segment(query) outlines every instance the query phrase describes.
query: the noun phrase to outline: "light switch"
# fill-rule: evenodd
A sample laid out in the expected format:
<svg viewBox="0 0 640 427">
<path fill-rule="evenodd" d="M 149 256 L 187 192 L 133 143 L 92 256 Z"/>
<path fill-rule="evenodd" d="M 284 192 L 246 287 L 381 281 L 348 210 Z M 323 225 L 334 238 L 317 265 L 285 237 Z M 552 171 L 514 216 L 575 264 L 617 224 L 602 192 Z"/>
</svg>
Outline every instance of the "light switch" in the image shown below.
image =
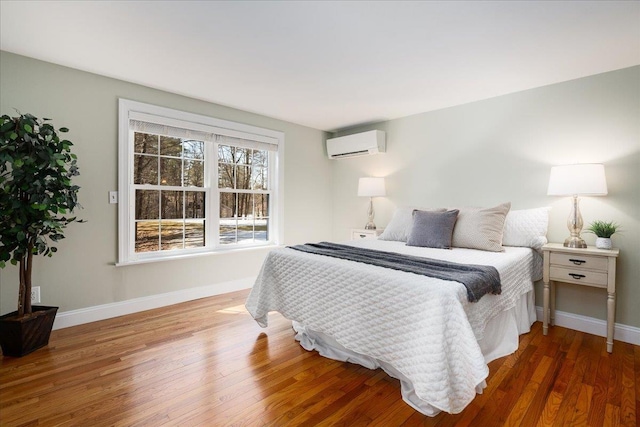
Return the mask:
<svg viewBox="0 0 640 427">
<path fill-rule="evenodd" d="M 109 194 L 109 203 L 112 204 L 117 204 L 118 202 L 118 192 L 116 191 L 110 191 Z"/>
</svg>

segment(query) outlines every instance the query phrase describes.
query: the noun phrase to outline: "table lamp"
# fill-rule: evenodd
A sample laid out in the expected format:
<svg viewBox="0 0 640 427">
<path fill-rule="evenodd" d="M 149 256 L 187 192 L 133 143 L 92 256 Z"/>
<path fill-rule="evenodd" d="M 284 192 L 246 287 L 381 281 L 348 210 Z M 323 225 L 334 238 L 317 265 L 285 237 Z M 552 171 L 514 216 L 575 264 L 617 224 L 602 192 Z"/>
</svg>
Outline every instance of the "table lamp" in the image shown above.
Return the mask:
<svg viewBox="0 0 640 427">
<path fill-rule="evenodd" d="M 386 196 L 385 183 L 384 178 L 376 177 L 363 177 L 359 179 L 358 190 L 358 196 L 369 197 L 368 220 L 367 224 L 365 225 L 365 229 L 372 230 L 376 229 L 375 223 L 373 222 L 375 214 L 373 206 L 373 197 Z"/>
<path fill-rule="evenodd" d="M 604 166 L 601 164 L 575 164 L 551 167 L 547 195 L 558 196 L 573 196 L 573 200 L 572 209 L 567 222 L 570 235 L 564 242 L 564 247 L 579 248 L 587 248 L 586 242 L 582 239 L 580 235 L 583 225 L 583 220 L 579 208 L 579 201 L 578 196 L 600 196 L 607 195 L 607 187 Z"/>
</svg>

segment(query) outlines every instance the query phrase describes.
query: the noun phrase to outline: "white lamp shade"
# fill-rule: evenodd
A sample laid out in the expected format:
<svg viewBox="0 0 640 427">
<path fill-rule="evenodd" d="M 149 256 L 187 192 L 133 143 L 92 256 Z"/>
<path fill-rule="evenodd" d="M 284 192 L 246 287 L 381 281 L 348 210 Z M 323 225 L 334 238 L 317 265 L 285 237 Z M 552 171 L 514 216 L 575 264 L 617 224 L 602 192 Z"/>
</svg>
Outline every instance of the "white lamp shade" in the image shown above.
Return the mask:
<svg viewBox="0 0 640 427">
<path fill-rule="evenodd" d="M 602 196 L 608 194 L 604 166 L 601 164 L 575 164 L 552 167 L 549 181 L 547 195 L 562 196 L 578 195 L 593 196 Z"/>
<path fill-rule="evenodd" d="M 363 177 L 359 179 L 358 190 L 358 196 L 371 197 L 378 197 L 386 195 L 385 183 L 384 178 L 374 177 Z"/>
</svg>

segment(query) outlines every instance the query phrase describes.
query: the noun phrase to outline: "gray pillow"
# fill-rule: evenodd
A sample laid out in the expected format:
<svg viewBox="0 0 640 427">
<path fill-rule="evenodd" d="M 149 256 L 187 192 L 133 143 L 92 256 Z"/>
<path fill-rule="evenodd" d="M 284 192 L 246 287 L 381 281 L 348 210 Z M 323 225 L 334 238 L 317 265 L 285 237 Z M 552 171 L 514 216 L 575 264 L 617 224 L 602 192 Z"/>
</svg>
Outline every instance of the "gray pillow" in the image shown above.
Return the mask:
<svg viewBox="0 0 640 427">
<path fill-rule="evenodd" d="M 403 207 L 397 209 L 388 225 L 384 229 L 383 233 L 379 236 L 379 240 L 397 241 L 406 242 L 412 225 L 412 214 L 415 208 Z M 428 211 L 443 212 L 447 209 L 441 208 L 435 209 L 417 209 L 423 211 Z"/>
<path fill-rule="evenodd" d="M 444 212 L 438 212 L 413 210 L 413 221 L 406 245 L 423 247 L 447 249 L 451 249 L 453 231 L 459 211 L 455 209 Z"/>
</svg>

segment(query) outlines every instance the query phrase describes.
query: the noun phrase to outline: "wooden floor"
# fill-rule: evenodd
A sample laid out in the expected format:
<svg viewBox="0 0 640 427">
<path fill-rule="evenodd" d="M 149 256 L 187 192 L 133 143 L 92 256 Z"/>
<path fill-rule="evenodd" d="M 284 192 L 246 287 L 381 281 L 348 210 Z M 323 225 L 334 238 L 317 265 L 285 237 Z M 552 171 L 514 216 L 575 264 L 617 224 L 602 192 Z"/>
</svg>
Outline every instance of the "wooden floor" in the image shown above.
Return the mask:
<svg viewBox="0 0 640 427">
<path fill-rule="evenodd" d="M 19 359 L 3 358 L 0 365 L 0 426 L 62 425 L 77 426 L 221 426 L 232 425 L 315 426 L 319 425 L 436 426 L 555 426 L 578 425 L 601 426 L 636 426 L 640 424 L 640 347 L 615 341 L 613 354 L 605 353 L 605 339 L 555 326 L 547 337 L 542 335 L 540 323 L 535 323 L 532 332 L 521 337 L 519 351 L 491 363 L 487 389 L 459 415 L 442 414 L 432 418 L 423 416 L 401 401 L 399 382 L 379 370 L 372 371 L 356 365 L 329 360 L 301 348 L 294 340 L 290 322 L 277 314 L 270 315 L 270 327 L 261 330 L 242 306 L 248 292 L 242 291 L 85 325 L 54 331 L 48 347 Z"/>
</svg>

